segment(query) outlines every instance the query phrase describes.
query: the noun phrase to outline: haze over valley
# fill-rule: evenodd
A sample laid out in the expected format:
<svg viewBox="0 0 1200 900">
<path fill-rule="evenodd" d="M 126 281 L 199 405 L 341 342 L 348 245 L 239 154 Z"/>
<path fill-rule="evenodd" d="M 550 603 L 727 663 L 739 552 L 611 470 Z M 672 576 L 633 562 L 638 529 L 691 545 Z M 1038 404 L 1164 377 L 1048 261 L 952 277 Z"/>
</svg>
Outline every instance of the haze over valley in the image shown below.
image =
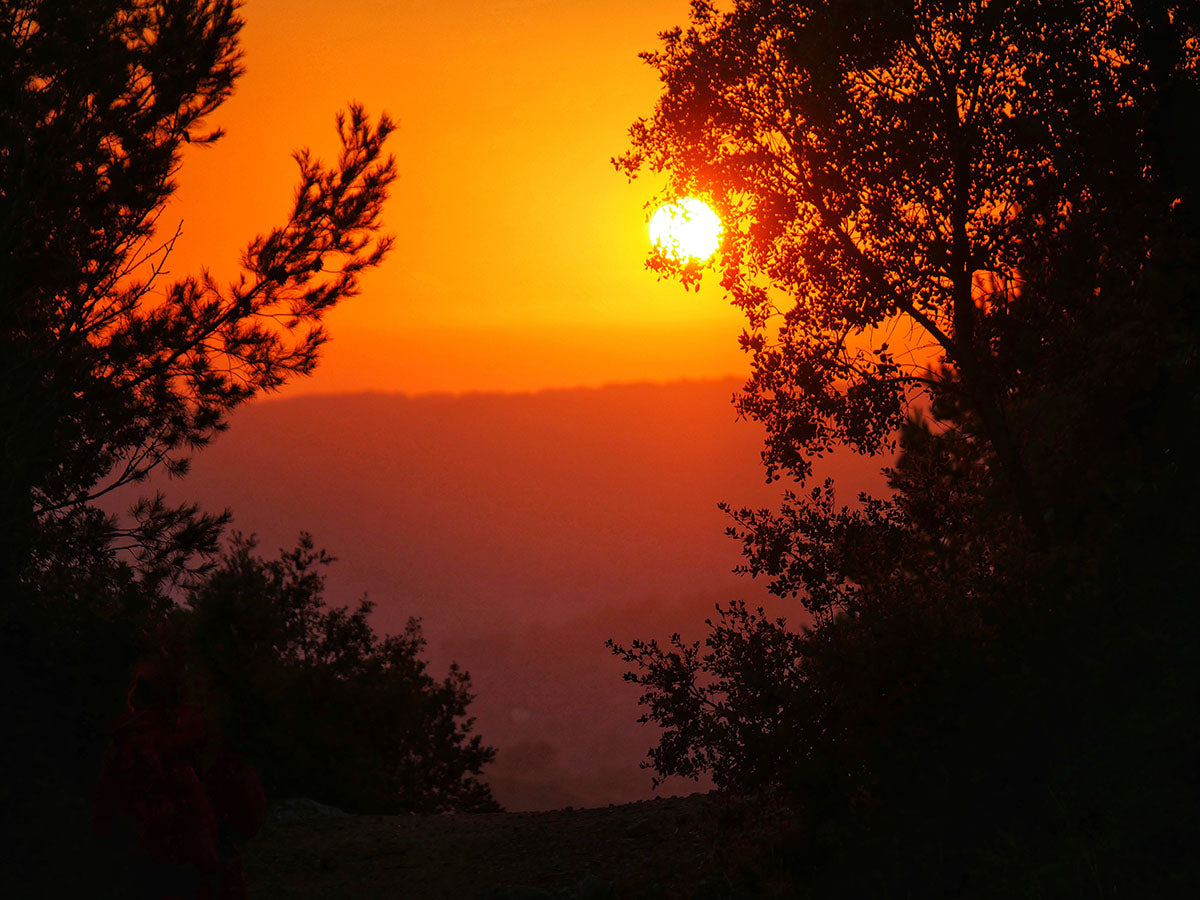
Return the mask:
<svg viewBox="0 0 1200 900">
<path fill-rule="evenodd" d="M 674 630 L 699 638 L 715 603 L 739 597 L 789 614 L 791 605 L 767 596 L 763 584 L 730 573 L 741 559 L 717 502 L 773 507 L 782 485 L 766 485 L 758 457 L 762 434 L 757 425 L 737 420 L 730 399 L 741 383 L 729 379 L 509 394 L 403 396 L 388 394 L 325 395 L 255 402 L 234 414 L 231 429 L 196 458 L 187 478 L 151 485 L 210 509 L 231 508 L 236 530 L 257 534 L 264 557 L 293 546 L 301 528 L 338 559 L 329 571 L 327 599 L 345 605 L 366 594 L 377 603 L 375 628 L 395 632 L 411 616 L 421 617 L 435 675 L 454 659 L 471 673 L 478 733 L 501 752 L 488 777 L 499 800 L 513 810 L 602 804 L 649 797 L 651 776 L 637 767 L 654 738 L 650 728 L 636 724 L 638 689 L 620 681 L 624 666 L 604 648 L 604 639 L 667 638 Z M 846 456 L 827 461 L 846 501 L 881 482 L 875 461 Z M 666 793 L 696 789 L 690 782 L 669 782 Z"/>
</svg>

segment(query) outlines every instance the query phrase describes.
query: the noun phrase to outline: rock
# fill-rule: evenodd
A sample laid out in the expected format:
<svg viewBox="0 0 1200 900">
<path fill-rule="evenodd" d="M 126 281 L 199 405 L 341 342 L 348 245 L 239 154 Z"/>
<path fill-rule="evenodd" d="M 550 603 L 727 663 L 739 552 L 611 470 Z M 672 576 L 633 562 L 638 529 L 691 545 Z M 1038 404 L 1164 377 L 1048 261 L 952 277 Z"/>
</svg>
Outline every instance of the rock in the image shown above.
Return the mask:
<svg viewBox="0 0 1200 900">
<path fill-rule="evenodd" d="M 519 885 L 502 885 L 491 888 L 485 896 L 485 900 L 555 900 L 555 895 L 548 891 L 535 887 Z"/>
<path fill-rule="evenodd" d="M 267 821 L 274 824 L 292 824 L 326 816 L 347 817 L 347 813 L 339 809 L 308 798 L 290 798 L 275 802 L 267 812 Z"/>
<path fill-rule="evenodd" d="M 616 894 L 612 884 L 591 874 L 586 874 L 569 895 L 570 900 L 615 900 Z"/>
<path fill-rule="evenodd" d="M 658 830 L 656 823 L 648 815 L 635 820 L 627 826 L 624 832 L 624 838 L 631 839 L 646 837 L 656 834 Z"/>
</svg>

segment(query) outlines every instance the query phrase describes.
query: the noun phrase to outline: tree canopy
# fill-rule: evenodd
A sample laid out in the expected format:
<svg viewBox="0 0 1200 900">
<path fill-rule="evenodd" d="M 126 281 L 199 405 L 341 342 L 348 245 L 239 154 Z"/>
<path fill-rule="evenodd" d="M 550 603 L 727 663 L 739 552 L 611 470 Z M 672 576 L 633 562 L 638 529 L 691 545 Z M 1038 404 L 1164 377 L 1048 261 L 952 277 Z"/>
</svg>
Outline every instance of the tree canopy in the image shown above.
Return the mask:
<svg viewBox="0 0 1200 900">
<path fill-rule="evenodd" d="M 1011 408 L 1010 394 L 1051 349 L 1051 323 L 1063 330 L 1081 311 L 1076 304 L 1101 279 L 1135 267 L 1150 241 L 1191 210 L 1164 211 L 1193 175 L 1180 152 L 1194 126 L 1196 15 L 1189 5 L 1024 2 L 804 3 L 743 0 L 723 14 L 713 2 L 693 3 L 693 26 L 663 33 L 663 49 L 645 55 L 665 85 L 654 114 L 632 126 L 632 148 L 615 162 L 628 173 L 665 172 L 670 195 L 700 194 L 714 202 L 727 228 L 717 265 L 723 287 L 748 317 L 741 344 L 751 353 L 753 373 L 738 404 L 740 412 L 765 423 L 767 472 L 805 478 L 812 458 L 841 443 L 869 453 L 891 443 L 912 401 L 953 403 L 973 411 L 981 437 L 992 446 L 1028 529 L 1043 533 L 1045 507 Z M 1030 292 L 1028 278 L 1083 221 L 1097 226 L 1114 202 L 1121 202 L 1129 235 L 1150 216 L 1155 230 L 1132 242 L 1094 233 L 1096 267 L 1070 298 Z M 680 266 L 665 258 L 654 263 L 669 270 Z"/>
<path fill-rule="evenodd" d="M 88 502 L 123 485 L 142 480 L 156 467 L 182 474 L 190 452 L 210 441 L 235 405 L 313 369 L 323 340 L 322 315 L 355 291 L 361 271 L 379 263 L 392 242 L 379 234 L 380 212 L 396 168 L 382 147 L 393 126 L 385 114 L 374 125 L 358 105 L 336 119 L 343 149 L 331 166 L 302 150 L 295 155 L 300 178 L 287 222 L 250 241 L 242 254 L 243 273 L 234 284 L 220 285 L 206 272 L 167 282 L 164 265 L 180 233 L 159 220 L 172 192 L 184 147 L 212 143 L 221 131 L 205 129 L 205 120 L 229 95 L 241 70 L 238 5 L 230 0 L 65 4 L 23 0 L 0 10 L 0 97 L 0 379 L 0 582 L 11 591 L 18 575 L 33 559 L 48 567 L 66 535 L 106 529 L 105 521 Z M 150 501 L 137 508 L 133 524 L 108 534 L 143 555 L 144 571 L 160 575 L 200 547 L 211 547 L 219 518 Z"/>
<path fill-rule="evenodd" d="M 660 775 L 710 775 L 727 788 L 785 790 L 806 819 L 805 846 L 788 849 L 795 883 L 819 896 L 1131 894 L 1152 884 L 1167 895 L 1194 881 L 1196 868 L 1179 864 L 1190 833 L 1181 812 L 1197 795 L 1192 764 L 1200 739 L 1192 714 L 1200 677 L 1189 647 L 1200 635 L 1200 622 L 1186 597 L 1195 581 L 1196 522 L 1186 511 L 1200 497 L 1196 311 L 1200 288 L 1200 170 L 1187 156 L 1200 121 L 1200 23 L 1194 3 L 995 2 L 816 3 L 743 0 L 729 5 L 693 2 L 691 27 L 663 33 L 663 49 L 645 55 L 664 83 L 655 113 L 635 123 L 620 170 L 666 176 L 665 196 L 703 196 L 719 210 L 727 230 L 712 269 L 749 324 L 740 338 L 752 370 L 736 408 L 765 425 L 767 477 L 796 481 L 778 510 L 727 509 L 749 573 L 800 606 L 790 623 L 738 605 L 716 611 L 704 642 L 642 640 L 613 650 L 636 668 L 625 677 L 643 687 L 644 717 L 664 730 L 647 763 Z M 887 495 L 846 504 L 833 483 L 806 485 L 815 460 L 838 445 L 869 453 L 898 448 Z M 656 256 L 650 265 L 690 283 L 705 276 L 704 268 Z"/>
</svg>

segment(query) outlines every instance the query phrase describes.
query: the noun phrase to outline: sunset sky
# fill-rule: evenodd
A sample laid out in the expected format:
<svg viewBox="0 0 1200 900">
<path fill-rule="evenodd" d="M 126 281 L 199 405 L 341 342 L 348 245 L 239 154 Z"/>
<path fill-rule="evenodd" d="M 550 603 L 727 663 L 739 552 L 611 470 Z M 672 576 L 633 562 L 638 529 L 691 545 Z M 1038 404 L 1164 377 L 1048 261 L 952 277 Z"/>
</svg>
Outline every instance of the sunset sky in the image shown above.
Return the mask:
<svg viewBox="0 0 1200 900">
<path fill-rule="evenodd" d="M 411 615 L 422 617 L 436 667 L 456 659 L 472 673 L 479 730 L 506 754 L 493 779 L 500 800 L 516 810 L 647 797 L 650 777 L 636 767 L 652 740 L 604 639 L 666 629 L 700 623 L 723 592 L 756 589 L 730 574 L 739 557 L 715 503 L 721 499 L 768 501 L 758 461 L 759 430 L 736 421 L 729 399 L 748 366 L 735 340 L 744 323 L 711 278 L 697 293 L 648 272 L 647 200 L 663 185 L 647 178 L 631 184 L 609 162 L 626 149 L 629 124 L 652 110 L 661 85 L 637 53 L 658 46 L 657 32 L 687 22 L 688 0 L 447 0 L 438 4 L 379 0 L 248 0 L 242 11 L 246 74 L 210 123 L 228 132 L 215 147 L 188 149 L 161 231 L 184 227 L 169 269 L 176 278 L 208 266 L 219 281 L 232 280 L 247 240 L 285 221 L 297 176 L 291 152 L 305 145 L 327 160 L 337 152 L 334 113 L 356 100 L 374 117 L 385 109 L 399 125 L 389 144 L 399 169 L 383 219 L 397 242 L 391 255 L 326 322 L 332 338 L 314 375 L 284 387 L 285 404 L 257 403 L 240 413 L 230 432 L 199 457 L 182 490 L 208 508 L 233 507 L 236 528 L 258 535 L 269 555 L 306 527 L 340 559 L 328 583 L 331 603 L 353 602 L 365 593 L 380 603 L 375 626 L 394 631 Z M 299 394 L 478 392 L 479 397 L 298 399 Z M 545 393 L 504 398 L 486 395 L 633 382 L 676 382 L 674 386 Z M 528 747 L 548 747 L 558 761 L 544 770 L 519 763 Z M 548 640 L 563 651 L 558 656 L 528 653 Z"/>
<path fill-rule="evenodd" d="M 179 191 L 160 223 L 165 231 L 182 220 L 184 231 L 170 269 L 178 276 L 207 265 L 221 281 L 235 276 L 238 255 L 248 239 L 285 219 L 297 172 L 289 153 L 303 145 L 328 159 L 336 150 L 333 114 L 354 99 L 375 115 L 385 109 L 399 124 L 389 144 L 400 172 L 383 218 L 397 245 L 382 267 L 364 277 L 362 292 L 326 319 L 333 338 L 315 375 L 285 387 L 286 394 L 372 390 L 405 392 L 519 390 L 737 375 L 747 368 L 735 340 L 743 321 L 711 279 L 696 294 L 643 268 L 649 247 L 643 205 L 660 185 L 646 177 L 630 185 L 608 160 L 625 149 L 629 124 L 651 110 L 660 89 L 655 72 L 636 55 L 657 46 L 657 32 L 687 21 L 687 0 L 448 0 L 435 4 L 381 0 L 249 0 L 243 9 L 246 75 L 211 122 L 229 132 L 216 147 L 189 150 L 179 177 Z"/>
</svg>

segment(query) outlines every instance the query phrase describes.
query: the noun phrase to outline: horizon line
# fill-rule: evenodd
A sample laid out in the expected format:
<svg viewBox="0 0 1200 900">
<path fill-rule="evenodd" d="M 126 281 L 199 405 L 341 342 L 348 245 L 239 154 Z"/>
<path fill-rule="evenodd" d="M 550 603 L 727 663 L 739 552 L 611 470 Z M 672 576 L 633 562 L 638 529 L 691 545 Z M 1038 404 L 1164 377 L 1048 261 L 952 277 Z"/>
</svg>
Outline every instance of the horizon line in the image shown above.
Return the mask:
<svg viewBox="0 0 1200 900">
<path fill-rule="evenodd" d="M 493 388 L 475 388 L 460 390 L 446 390 L 410 391 L 385 389 L 321 390 L 292 394 L 287 385 L 282 391 L 257 396 L 246 402 L 281 402 L 338 397 L 385 397 L 411 399 L 461 399 L 475 397 L 530 397 L 556 393 L 593 392 L 622 388 L 653 387 L 714 384 L 729 382 L 745 383 L 746 376 L 734 374 L 719 376 L 683 377 L 667 380 L 640 379 L 629 381 L 607 381 L 596 384 L 552 385 L 539 388 L 517 389 Z"/>
</svg>

